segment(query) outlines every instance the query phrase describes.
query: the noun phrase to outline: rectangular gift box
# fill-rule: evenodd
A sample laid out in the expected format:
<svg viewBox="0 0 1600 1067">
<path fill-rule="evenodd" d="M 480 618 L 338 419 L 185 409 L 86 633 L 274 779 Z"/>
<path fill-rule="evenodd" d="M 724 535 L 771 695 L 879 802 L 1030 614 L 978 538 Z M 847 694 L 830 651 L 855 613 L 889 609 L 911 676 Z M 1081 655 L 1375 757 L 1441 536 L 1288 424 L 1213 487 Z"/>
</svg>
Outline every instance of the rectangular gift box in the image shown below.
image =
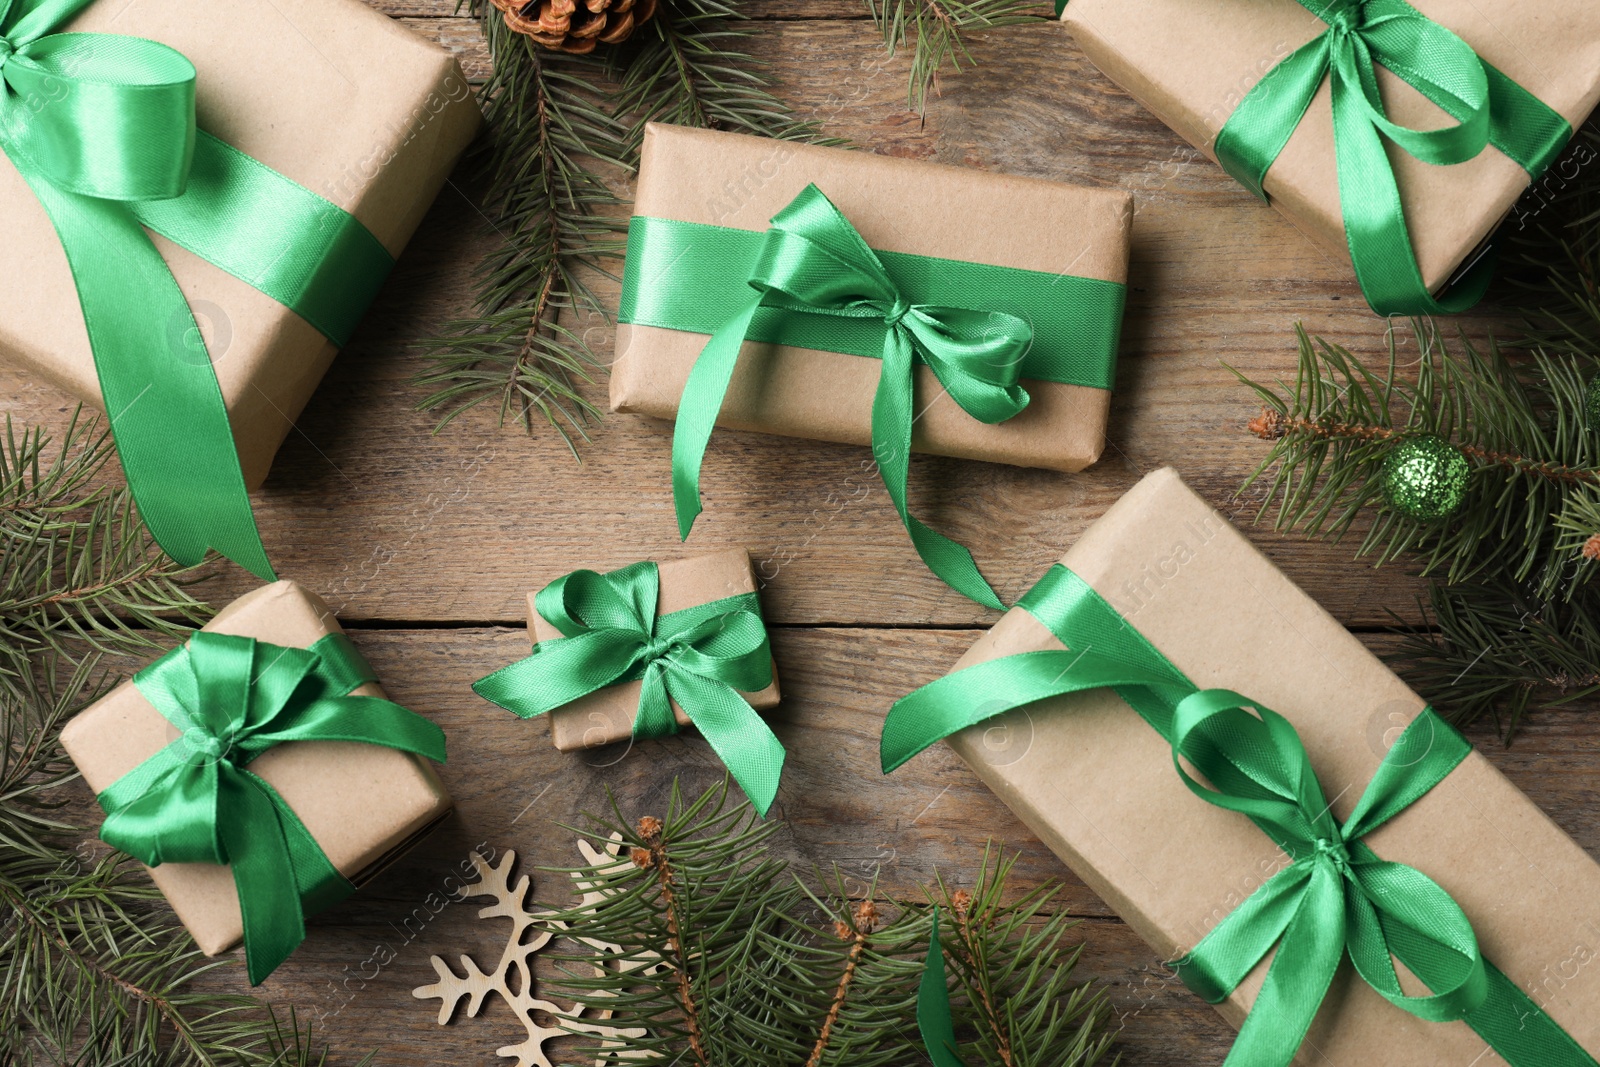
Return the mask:
<svg viewBox="0 0 1600 1067">
<path fill-rule="evenodd" d="M 301 741 L 278 744 L 249 763 L 249 769 L 273 786 L 296 813 L 335 867 L 355 885 L 362 885 L 407 850 L 450 811 L 453 803 L 429 761 L 419 756 L 378 745 L 340 741 Z M 91 789 L 98 793 L 176 738 L 175 728 L 149 703 L 130 680 L 72 719 L 62 731 L 61 742 Z M 245 636 L 286 647 L 308 647 L 327 634 L 342 632 L 331 610 L 316 596 L 293 582 L 281 581 L 258 589 L 225 606 L 204 629 L 212 632 Z M 199 863 L 164 863 L 148 872 L 202 951 L 213 956 L 237 944 L 242 936 L 240 908 L 230 867 Z M 384 697 L 377 683 L 367 683 L 352 691 L 359 695 Z"/>
<path fill-rule="evenodd" d="M 633 214 L 763 232 L 771 218 L 812 182 L 833 202 L 872 248 L 1125 283 L 1132 212 L 1129 194 L 837 149 L 653 123 L 646 132 Z M 881 361 L 859 356 L 750 341 L 745 344 L 717 421 L 718 426 L 860 445 L 871 440 L 871 409 Z M 1097 460 L 1103 447 L 1110 391 L 1086 386 L 1023 380 L 1032 401 L 1022 413 L 998 425 L 985 425 L 965 413 L 942 389 L 927 366 L 918 365 L 913 451 L 1068 471 L 1078 471 Z M 709 335 L 622 322 L 618 327 L 609 396 L 612 410 L 673 418 L 688 375 Z M 671 277 L 646 284 L 671 284 Z"/>
<path fill-rule="evenodd" d="M 1098 68 L 1195 147 L 1213 157 L 1212 142 L 1242 98 L 1286 56 L 1328 28 L 1295 0 L 1071 0 L 1062 16 L 1079 45 Z M 1576 129 L 1600 101 L 1600 5 L 1577 0 L 1411 0 L 1417 10 L 1457 34 L 1482 57 L 1545 102 Z M 1473 160 L 1450 166 L 1430 166 L 1393 147 L 1389 150 L 1424 283 L 1439 291 L 1499 223 L 1529 183 L 1528 173 L 1491 145 Z M 1335 160 L 1330 88 L 1326 81 L 1266 178 L 1265 189 L 1275 205 L 1330 254 L 1348 260 Z M 1386 69 L 1377 71 L 1383 98 L 1394 121 L 1416 128 L 1443 127 L 1454 120 Z"/>
<path fill-rule="evenodd" d="M 727 549 L 703 555 L 657 563 L 660 582 L 657 616 L 732 596 L 758 591 L 754 575 L 746 549 Z M 553 744 L 562 753 L 581 750 L 630 739 L 643 683 L 634 681 L 610 686 L 552 711 L 549 715 Z M 562 634 L 536 611 L 534 592 L 528 595 L 530 627 L 533 643 L 560 638 Z M 758 692 L 742 694 L 754 710 L 770 709 L 779 703 L 780 697 L 775 668 L 772 684 Z M 680 726 L 690 726 L 690 721 L 674 700 L 673 711 Z"/>
<path fill-rule="evenodd" d="M 1148 475 L 1092 525 L 1062 560 L 1199 687 L 1232 689 L 1282 714 L 1297 728 L 1337 819 L 1346 820 L 1399 731 L 1423 708 L 1423 701 L 1167 468 Z M 1109 689 L 1035 703 L 950 737 L 950 745 L 1029 827 L 1166 960 L 1181 956 L 1288 861 L 1249 819 L 1205 803 L 1185 789 L 1164 739 Z M 1365 839 L 1381 858 L 1415 866 L 1450 893 L 1470 918 L 1486 956 L 1591 1053 L 1600 1051 L 1600 867 L 1475 750 L 1442 783 Z M 1344 965 L 1295 1063 L 1484 1066 L 1502 1062 L 1465 1023 L 1423 1023 L 1383 999 Z M 956 664 L 957 669 L 1013 653 L 1064 647 L 1035 617 L 1013 609 Z M 1242 1021 L 1260 987 L 1270 955 L 1218 1010 L 1235 1026 Z"/>
<path fill-rule="evenodd" d="M 196 66 L 197 125 L 356 216 L 393 255 L 399 255 L 482 120 L 461 69 L 449 53 L 357 0 L 95 0 L 71 23 L 69 30 L 146 37 L 174 47 Z M 273 457 L 337 352 L 332 342 L 287 307 L 158 235 L 155 241 L 191 307 L 217 373 L 248 488 L 264 481 Z M 7 283 L 0 291 L 0 351 L 91 406 L 104 406 L 71 272 L 50 220 L 14 166 L 0 153 L 0 230 L 6 234 Z"/>
</svg>

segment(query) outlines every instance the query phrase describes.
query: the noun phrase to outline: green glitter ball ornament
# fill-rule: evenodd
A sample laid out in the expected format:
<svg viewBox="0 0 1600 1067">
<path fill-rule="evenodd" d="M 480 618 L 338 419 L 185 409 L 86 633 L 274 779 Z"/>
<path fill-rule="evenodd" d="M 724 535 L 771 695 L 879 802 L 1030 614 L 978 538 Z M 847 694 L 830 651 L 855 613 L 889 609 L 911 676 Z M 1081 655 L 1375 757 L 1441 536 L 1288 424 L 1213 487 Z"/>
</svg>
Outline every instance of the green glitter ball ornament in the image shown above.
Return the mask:
<svg viewBox="0 0 1600 1067">
<path fill-rule="evenodd" d="M 1438 436 L 1430 434 L 1406 437 L 1396 444 L 1384 458 L 1383 485 L 1385 497 L 1390 506 L 1410 518 L 1425 522 L 1437 521 L 1455 513 L 1463 503 L 1470 467 L 1467 459 L 1460 450 Z"/>
<path fill-rule="evenodd" d="M 1600 431 L 1600 375 L 1597 375 L 1589 381 L 1586 389 L 1584 406 L 1585 426 L 1592 431 Z"/>
</svg>

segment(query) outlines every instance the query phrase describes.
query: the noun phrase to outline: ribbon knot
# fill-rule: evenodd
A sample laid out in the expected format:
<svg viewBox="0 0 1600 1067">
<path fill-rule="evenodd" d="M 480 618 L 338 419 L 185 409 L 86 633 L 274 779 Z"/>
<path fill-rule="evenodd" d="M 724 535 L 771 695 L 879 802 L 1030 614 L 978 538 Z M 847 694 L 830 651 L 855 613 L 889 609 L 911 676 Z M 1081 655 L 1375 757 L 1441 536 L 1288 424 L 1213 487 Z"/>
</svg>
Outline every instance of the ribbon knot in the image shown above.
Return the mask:
<svg viewBox="0 0 1600 1067">
<path fill-rule="evenodd" d="M 665 737 L 678 732 L 674 701 L 717 753 L 758 811 L 765 815 L 774 800 L 785 757 L 781 743 L 741 694 L 761 691 L 772 684 L 772 655 L 757 596 L 746 593 L 658 616 L 659 572 L 656 563 L 643 561 L 606 574 L 580 569 L 553 581 L 535 596 L 535 610 L 562 634 L 561 638 L 538 642 L 532 655 L 478 680 L 472 687 L 482 697 L 525 719 L 541 715 L 603 688 L 630 680 L 642 682 L 633 738 Z"/>
<path fill-rule="evenodd" d="M 1572 134 L 1571 126 L 1558 113 L 1480 57 L 1464 40 L 1402 0 L 1297 0 L 1302 6 L 1328 24 L 1328 29 L 1280 61 L 1241 101 L 1216 138 L 1213 150 L 1228 173 L 1265 200 L 1264 178 L 1301 122 L 1325 78 L 1331 82 L 1334 141 L 1342 215 L 1352 262 L 1368 304 L 1380 314 L 1441 314 L 1464 310 L 1479 301 L 1492 276 L 1492 258 L 1486 257 L 1441 300 L 1431 295 L 1419 269 L 1385 140 L 1423 162 L 1443 166 L 1466 162 L 1492 144 L 1536 178 L 1551 164 Z M 1389 70 L 1449 115 L 1454 124 L 1428 129 L 1407 127 L 1389 118 L 1377 76 L 1379 66 Z"/>
<path fill-rule="evenodd" d="M 249 770 L 247 765 L 263 752 L 284 741 L 360 741 L 445 760 L 444 736 L 435 724 L 382 698 L 350 695 L 350 691 L 373 678 L 371 669 L 342 634 L 329 634 L 308 649 L 279 647 L 244 637 L 202 631 L 134 676 L 134 685 L 181 735 L 101 792 L 97 798 L 106 815 L 101 838 L 153 867 L 165 862 L 230 864 L 240 903 L 250 983 L 260 983 L 305 937 L 304 917 L 330 906 L 354 890 L 273 786 Z"/>
<path fill-rule="evenodd" d="M 947 585 L 995 611 L 1004 608 L 965 547 L 911 517 L 906 500 L 914 411 L 915 366 L 926 364 L 952 399 L 970 416 L 987 424 L 1000 423 L 1022 412 L 1030 398 L 1019 382 L 1020 369 L 1034 335 L 1027 321 L 1005 312 L 913 303 L 894 283 L 876 254 L 839 210 L 815 185 L 810 185 L 772 219 L 749 283 L 753 291 L 743 307 L 712 335 L 690 372 L 679 407 L 673 441 L 673 487 L 680 537 L 687 538 L 700 511 L 699 470 L 738 357 L 757 311 L 764 307 L 844 319 L 881 318 L 885 324 L 880 376 L 872 407 L 872 446 L 885 486 L 920 557 Z"/>
<path fill-rule="evenodd" d="M 1348 848 L 1343 840 L 1335 838 L 1318 837 L 1313 844 L 1316 856 L 1333 864 L 1344 875 L 1353 877 Z"/>
</svg>

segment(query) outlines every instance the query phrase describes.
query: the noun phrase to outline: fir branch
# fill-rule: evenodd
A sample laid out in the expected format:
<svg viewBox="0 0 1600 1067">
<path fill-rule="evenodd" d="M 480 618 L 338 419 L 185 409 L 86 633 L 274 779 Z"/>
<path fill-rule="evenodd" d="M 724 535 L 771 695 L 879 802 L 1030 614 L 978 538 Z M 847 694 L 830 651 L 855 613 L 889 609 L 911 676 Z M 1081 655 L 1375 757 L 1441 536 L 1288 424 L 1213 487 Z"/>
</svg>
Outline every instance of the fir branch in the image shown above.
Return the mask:
<svg viewBox="0 0 1600 1067">
<path fill-rule="evenodd" d="M 562 872 L 585 891 L 586 903 L 554 912 L 549 920 L 581 949 L 562 959 L 562 994 L 612 1009 L 611 1025 L 645 1029 L 648 1035 L 611 1054 L 738 1067 L 903 1067 L 926 1062 L 914 1022 L 917 994 L 932 927 L 932 891 L 925 902 L 881 901 L 874 885 L 855 901 L 839 873 L 815 887 L 797 878 L 766 849 L 779 824 L 757 821 L 749 805 L 729 805 L 727 781 L 690 803 L 674 788 L 666 816 L 630 823 L 616 807 L 581 833 L 601 845 L 620 836 L 633 864 L 603 863 Z M 1091 1067 L 1108 1053 L 1110 1010 L 1103 992 L 1072 980 L 1079 948 L 1063 941 L 1074 921 L 1048 910 L 1056 891 L 1048 885 L 1013 902 L 1004 900 L 1009 863 L 986 852 L 973 892 L 954 896 L 966 917 L 955 956 L 957 995 L 952 1001 L 959 1033 L 969 1035 L 968 1062 L 1006 1067 Z"/>
<path fill-rule="evenodd" d="M 920 115 L 925 114 L 928 92 L 939 93 L 939 76 L 945 68 L 958 73 L 963 65 L 976 66 L 965 36 L 972 32 L 1042 20 L 1037 2 L 1025 0 L 866 0 L 868 12 L 883 35 L 885 52 L 892 58 L 911 43 L 912 55 L 907 94 L 908 107 Z"/>
<path fill-rule="evenodd" d="M 576 453 L 573 435 L 586 439 L 586 425 L 600 410 L 579 391 L 597 362 L 593 348 L 572 325 L 602 314 L 600 303 L 581 273 L 585 268 L 598 270 L 603 257 L 621 255 L 623 223 L 615 216 L 618 200 L 596 168 L 628 168 L 621 128 L 606 108 L 602 93 L 606 67 L 600 58 L 551 52 L 509 29 L 493 5 L 472 0 L 472 12 L 481 19 L 495 73 L 481 92 L 489 132 L 482 177 L 489 190 L 481 210 L 497 244 L 478 267 L 475 316 L 443 324 L 440 335 L 420 342 L 432 365 L 415 380 L 434 391 L 418 404 L 420 410 L 443 410 L 439 430 L 462 413 L 485 402 L 497 403 L 500 423 L 513 414 L 529 431 L 536 411 Z"/>
<path fill-rule="evenodd" d="M 1339 539 L 1370 509 L 1374 518 L 1357 552 L 1382 564 L 1411 553 L 1424 572 L 1457 584 L 1501 572 L 1544 598 L 1573 595 L 1593 576 L 1594 564 L 1582 556 L 1583 545 L 1600 527 L 1599 441 L 1581 416 L 1594 361 L 1582 356 L 1535 351 L 1515 362 L 1496 345 L 1483 352 L 1463 339 L 1453 354 L 1430 323 L 1417 322 L 1413 331 L 1419 350 L 1414 385 L 1397 373 L 1398 340 L 1391 336 L 1385 373 L 1377 375 L 1341 347 L 1298 333 L 1300 356 L 1297 382 L 1269 387 L 1239 375 L 1265 406 L 1250 430 L 1275 443 L 1244 487 L 1271 476 L 1260 514 L 1272 511 L 1278 528 L 1299 527 L 1309 535 Z M 1415 521 L 1384 505 L 1382 462 L 1396 438 L 1423 433 L 1439 435 L 1460 449 L 1472 465 L 1466 497 L 1459 513 L 1437 524 Z"/>
</svg>

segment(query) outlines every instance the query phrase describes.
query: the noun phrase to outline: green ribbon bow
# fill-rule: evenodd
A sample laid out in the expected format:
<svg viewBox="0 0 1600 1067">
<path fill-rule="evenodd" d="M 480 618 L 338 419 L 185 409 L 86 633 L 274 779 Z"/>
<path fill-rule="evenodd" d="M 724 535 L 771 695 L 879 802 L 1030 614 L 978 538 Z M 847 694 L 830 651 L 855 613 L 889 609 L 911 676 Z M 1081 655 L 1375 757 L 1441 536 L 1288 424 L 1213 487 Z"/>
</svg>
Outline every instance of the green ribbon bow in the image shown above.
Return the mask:
<svg viewBox="0 0 1600 1067">
<path fill-rule="evenodd" d="M 187 302 L 145 228 L 157 232 L 291 308 L 336 343 L 342 345 L 393 265 L 391 256 L 366 228 L 337 206 L 195 127 L 195 69 L 181 53 L 156 42 L 122 35 L 54 32 L 92 0 L 0 0 L 0 145 L 52 220 L 73 274 L 112 432 L 141 516 L 164 551 L 183 564 L 199 563 L 210 546 L 267 580 L 274 576 L 256 527 L 217 378 Z"/>
<path fill-rule="evenodd" d="M 105 814 L 101 839 L 153 867 L 165 862 L 231 864 L 241 908 L 249 981 L 258 984 L 305 939 L 304 918 L 337 903 L 353 890 L 283 798 L 247 765 L 264 751 L 288 741 L 359 741 L 445 761 L 445 736 L 436 724 L 385 699 L 349 694 L 361 684 L 375 680 L 370 667 L 342 634 L 328 634 L 307 649 L 282 647 L 244 637 L 202 631 L 134 676 L 134 685 L 179 733 L 178 737 L 97 795 Z"/>
<path fill-rule="evenodd" d="M 1335 822 L 1296 730 L 1282 716 L 1229 690 L 1198 688 L 1076 574 L 1058 564 L 1019 602 L 1068 648 L 1022 653 L 980 663 L 937 680 L 897 702 L 885 722 L 880 751 L 886 773 L 947 735 L 1038 700 L 1110 687 L 1170 743 L 1178 772 L 1191 790 L 1210 803 L 1251 817 L 1291 860 L 1173 967 L 1190 987 L 1214 1003 L 1225 998 L 1275 946 L 1277 954 L 1227 1061 L 1230 1067 L 1286 1067 L 1296 1054 L 1343 958 L 1348 954 L 1360 976 L 1389 1001 L 1423 1020 L 1465 1020 L 1511 1067 L 1594 1067 L 1595 1061 L 1508 978 L 1483 957 L 1469 922 L 1457 904 L 1427 876 L 1404 864 L 1382 861 L 1360 840 L 1441 782 L 1465 758 L 1470 746 L 1430 709 L 1423 709 L 1388 754 L 1345 823 Z M 1427 996 L 1407 996 L 1395 975 L 1397 958 L 1432 991 Z M 1190 775 L 1185 759 L 1211 783 L 1209 788 Z"/>
<path fill-rule="evenodd" d="M 635 739 L 669 736 L 680 730 L 671 705 L 675 700 L 720 758 L 763 817 L 775 798 L 785 758 L 783 745 L 740 693 L 761 691 L 772 684 L 772 656 L 756 593 L 744 593 L 658 616 L 659 575 L 656 563 L 645 560 L 605 574 L 576 570 L 545 586 L 535 597 L 535 610 L 564 635 L 537 644 L 532 654 L 473 683 L 477 694 L 524 719 L 540 715 L 608 686 L 637 679 L 643 683 L 632 733 Z"/>
<path fill-rule="evenodd" d="M 872 408 L 872 447 L 881 478 L 921 559 L 948 585 L 982 605 L 998 610 L 1004 608 L 963 545 L 931 529 L 909 514 L 906 499 L 914 410 L 914 366 L 920 361 L 930 367 L 946 391 L 966 413 L 986 424 L 1000 423 L 1021 412 L 1029 399 L 1018 378 L 1034 334 L 1029 322 L 1011 313 L 912 302 L 893 281 L 881 261 L 844 216 L 815 185 L 810 185 L 770 221 L 743 305 L 710 338 L 689 375 L 677 413 L 672 453 L 674 499 L 681 538 L 686 538 L 701 510 L 698 473 L 742 345 L 759 310 L 768 305 L 835 319 L 864 320 L 882 325 L 881 373 Z"/>
<path fill-rule="evenodd" d="M 1430 294 L 1418 268 L 1396 180 L 1385 147 L 1386 139 L 1417 159 L 1435 165 L 1452 165 L 1474 158 L 1491 144 L 1536 178 L 1552 163 L 1572 134 L 1571 126 L 1551 108 L 1477 55 L 1467 43 L 1402 0 L 1296 0 L 1328 25 L 1327 30 L 1283 59 L 1246 95 L 1215 139 L 1215 152 L 1224 169 L 1263 199 L 1265 176 L 1298 126 L 1325 77 L 1331 80 L 1333 123 L 1341 207 L 1352 260 L 1365 297 L 1377 313 L 1411 315 L 1453 313 L 1471 307 L 1481 298 L 1492 276 L 1493 259 L 1484 256 L 1441 301 Z M 1454 118 L 1455 124 L 1432 130 L 1412 129 L 1389 119 L 1375 75 L 1378 65 L 1388 69 Z"/>
</svg>

